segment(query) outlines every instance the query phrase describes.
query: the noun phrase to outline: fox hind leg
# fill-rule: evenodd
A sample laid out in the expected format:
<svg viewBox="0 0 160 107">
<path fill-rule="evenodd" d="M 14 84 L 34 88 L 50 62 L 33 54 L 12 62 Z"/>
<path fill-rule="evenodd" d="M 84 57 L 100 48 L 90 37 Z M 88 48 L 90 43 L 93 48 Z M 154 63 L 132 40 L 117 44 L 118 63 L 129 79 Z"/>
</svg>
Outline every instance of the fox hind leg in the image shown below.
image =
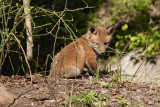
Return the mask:
<svg viewBox="0 0 160 107">
<path fill-rule="evenodd" d="M 64 78 L 74 78 L 78 76 L 80 76 L 81 72 L 79 68 L 73 66 L 69 66 L 68 68 L 67 66 L 65 71 L 64 69 Z"/>
</svg>

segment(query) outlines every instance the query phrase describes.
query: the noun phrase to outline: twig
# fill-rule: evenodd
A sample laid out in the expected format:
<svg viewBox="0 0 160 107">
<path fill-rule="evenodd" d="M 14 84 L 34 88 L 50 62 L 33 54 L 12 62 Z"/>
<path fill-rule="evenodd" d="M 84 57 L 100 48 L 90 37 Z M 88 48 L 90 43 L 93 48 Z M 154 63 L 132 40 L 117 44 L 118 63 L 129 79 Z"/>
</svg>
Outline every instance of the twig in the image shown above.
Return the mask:
<svg viewBox="0 0 160 107">
<path fill-rule="evenodd" d="M 17 11 L 14 21 L 14 26 L 16 24 L 19 16 L 22 11 L 23 11 L 24 5 L 22 5 L 20 9 Z"/>
<path fill-rule="evenodd" d="M 73 83 L 72 85 L 71 92 L 70 103 L 70 107 L 71 107 L 72 99 L 73 87 Z"/>
<path fill-rule="evenodd" d="M 49 24 L 45 24 L 43 25 L 34 27 L 34 29 L 39 28 L 50 25 L 53 23 L 47 23 Z"/>
<path fill-rule="evenodd" d="M 55 51 L 55 46 L 57 41 L 57 37 L 60 27 L 60 19 L 58 22 L 58 30 L 56 31 L 56 35 L 53 48 L 53 64 L 52 62 L 54 69 L 54 71 L 50 71 L 50 72 L 52 76 L 52 74 L 51 72 L 55 72 L 54 73 L 55 78 L 54 76 L 55 80 L 56 81 L 56 72 L 55 71 L 56 67 L 55 63 L 56 63 L 54 59 L 55 59 L 55 53 L 54 55 Z M 55 88 L 56 86 L 56 82 L 55 83 Z"/>
<path fill-rule="evenodd" d="M 160 28 L 160 26 L 156 26 L 152 28 L 152 31 L 154 31 Z"/>
<path fill-rule="evenodd" d="M 57 107 L 58 106 L 58 102 L 54 92 L 53 91 L 51 86 L 45 76 L 45 79 L 49 88 L 50 89 L 53 96 L 56 102 L 56 106 L 57 105 L 56 107 Z"/>
<path fill-rule="evenodd" d="M 132 82 L 132 81 L 135 76 L 136 75 L 138 71 L 146 59 L 147 57 L 145 57 L 137 69 L 134 75 L 133 75 L 133 77 L 132 77 L 131 82 Z M 131 83 L 130 83 L 131 84 Z M 130 86 L 130 85 L 129 86 Z"/>
<path fill-rule="evenodd" d="M 12 5 L 7 5 L 0 8 L 1 9 L 3 9 L 8 7 Z"/>
<path fill-rule="evenodd" d="M 119 57 L 119 60 L 122 56 L 122 55 L 125 51 L 131 42 L 132 41 L 129 41 L 124 48 L 122 52 Z"/>
<path fill-rule="evenodd" d="M 86 9 L 95 8 L 95 6 L 91 6 L 93 7 L 87 7 L 79 8 L 71 10 L 70 10 L 66 8 L 64 11 L 67 12 L 77 11 Z M 56 13 L 59 13 L 64 12 L 62 11 L 58 12 Z"/>
<path fill-rule="evenodd" d="M 13 32 L 12 34 L 16 40 L 20 47 L 24 55 L 25 59 L 26 62 L 28 67 L 31 79 L 31 83 L 30 83 L 32 87 L 33 80 L 31 70 L 29 63 L 27 59 L 27 57 L 23 48 L 18 39 Z"/>
</svg>

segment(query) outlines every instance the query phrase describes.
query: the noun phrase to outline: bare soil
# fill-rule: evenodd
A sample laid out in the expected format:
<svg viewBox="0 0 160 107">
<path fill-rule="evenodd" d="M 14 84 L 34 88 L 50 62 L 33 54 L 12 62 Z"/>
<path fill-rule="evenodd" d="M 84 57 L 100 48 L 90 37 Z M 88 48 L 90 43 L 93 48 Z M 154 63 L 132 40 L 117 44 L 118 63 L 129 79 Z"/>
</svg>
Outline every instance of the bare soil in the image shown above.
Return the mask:
<svg viewBox="0 0 160 107">
<path fill-rule="evenodd" d="M 16 104 L 10 106 L 13 107 L 62 107 L 66 105 L 69 107 L 69 106 L 76 107 L 97 107 L 93 105 L 87 105 L 80 103 L 72 103 L 72 96 L 76 93 L 81 93 L 96 92 L 97 96 L 101 95 L 105 96 L 108 100 L 101 100 L 102 106 L 103 107 L 119 107 L 123 106 L 126 107 L 130 107 L 131 105 L 137 107 L 160 107 L 160 86 L 157 85 L 159 84 L 149 83 L 136 83 L 130 82 L 124 79 L 123 78 L 121 82 L 117 83 L 113 76 L 111 77 L 106 75 L 98 78 L 98 82 L 95 83 L 95 77 L 85 77 L 74 79 L 63 79 L 57 80 L 57 81 L 56 85 L 55 83 L 52 79 L 46 76 L 45 77 L 39 74 L 35 75 L 34 76 L 33 74 L 34 78 L 33 86 L 30 86 L 30 78 L 26 78 L 23 76 L 4 76 L 0 75 L 0 82 L 3 83 L 6 88 L 18 98 L 15 99 L 19 102 Z M 110 87 L 103 86 L 102 83 L 106 83 L 110 85 Z M 119 102 L 124 100 L 127 102 L 123 105 Z M 117 86 L 118 84 L 119 88 Z"/>
</svg>

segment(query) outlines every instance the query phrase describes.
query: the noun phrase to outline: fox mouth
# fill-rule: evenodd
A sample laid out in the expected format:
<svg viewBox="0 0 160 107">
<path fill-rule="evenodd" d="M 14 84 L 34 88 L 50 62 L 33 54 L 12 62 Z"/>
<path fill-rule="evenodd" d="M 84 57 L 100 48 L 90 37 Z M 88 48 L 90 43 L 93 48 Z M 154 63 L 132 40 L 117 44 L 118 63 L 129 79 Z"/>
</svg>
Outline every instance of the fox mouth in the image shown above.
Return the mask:
<svg viewBox="0 0 160 107">
<path fill-rule="evenodd" d="M 104 53 L 105 52 L 102 52 L 98 49 L 92 45 L 90 41 L 88 41 L 90 47 L 98 54 L 100 54 L 100 55 Z"/>
<path fill-rule="evenodd" d="M 98 54 L 100 55 L 105 53 L 105 51 L 101 51 L 97 48 L 93 46 L 92 45 L 93 50 Z"/>
</svg>

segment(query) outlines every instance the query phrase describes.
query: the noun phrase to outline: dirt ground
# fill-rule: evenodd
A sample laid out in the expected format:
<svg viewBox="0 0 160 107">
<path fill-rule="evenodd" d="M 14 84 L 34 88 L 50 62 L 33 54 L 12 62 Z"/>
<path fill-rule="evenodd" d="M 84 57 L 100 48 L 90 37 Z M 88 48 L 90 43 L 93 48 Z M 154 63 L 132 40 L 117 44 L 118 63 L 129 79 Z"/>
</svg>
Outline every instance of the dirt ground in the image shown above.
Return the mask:
<svg viewBox="0 0 160 107">
<path fill-rule="evenodd" d="M 120 106 L 129 107 L 131 106 L 136 107 L 160 107 L 160 86 L 159 84 L 149 83 L 136 83 L 130 82 L 125 79 L 122 78 L 122 79 L 121 83 L 116 81 L 116 78 L 109 76 L 105 75 L 98 78 L 98 81 L 95 82 L 96 78 L 88 76 L 89 77 L 84 77 L 76 79 L 65 79 L 57 80 L 56 86 L 54 81 L 48 77 L 47 76 L 45 77 L 39 74 L 40 75 L 33 75 L 34 79 L 33 86 L 30 86 L 30 78 L 26 78 L 23 76 L 4 76 L 0 75 L 0 82 L 3 83 L 6 88 L 17 97 L 15 102 L 18 101 L 18 103 L 10 106 L 13 107 L 62 107 L 66 105 L 68 107 L 72 106 L 73 107 L 122 107 Z M 81 93 L 91 93 L 89 92 L 93 92 L 97 94 L 93 96 L 96 98 L 92 100 L 92 104 L 88 105 L 84 103 L 75 103 L 72 98 L 75 95 L 77 95 Z M 98 101 L 97 100 L 101 102 L 101 106 L 96 105 L 93 103 Z M 103 99 L 98 98 L 100 95 L 104 97 Z M 75 99 L 78 99 L 78 95 L 77 98 Z"/>
</svg>

